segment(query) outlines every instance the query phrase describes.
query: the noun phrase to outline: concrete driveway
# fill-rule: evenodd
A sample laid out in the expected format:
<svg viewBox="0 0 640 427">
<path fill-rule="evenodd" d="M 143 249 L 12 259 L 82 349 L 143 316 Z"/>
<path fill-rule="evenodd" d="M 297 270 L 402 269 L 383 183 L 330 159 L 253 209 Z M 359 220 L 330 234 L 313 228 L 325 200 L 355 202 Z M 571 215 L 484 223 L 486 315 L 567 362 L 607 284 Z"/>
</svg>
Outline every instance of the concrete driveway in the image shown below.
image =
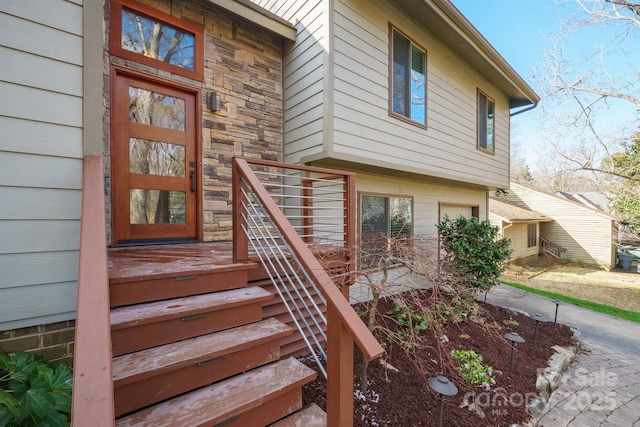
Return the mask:
<svg viewBox="0 0 640 427">
<path fill-rule="evenodd" d="M 558 306 L 557 321 L 578 330 L 583 344 L 573 363 L 563 377 L 562 384 L 551 396 L 544 410 L 538 418 L 538 426 L 547 427 L 640 427 L 640 324 L 599 313 L 568 304 Z M 531 315 L 539 312 L 548 320 L 553 321 L 557 307 L 550 299 L 507 286 L 502 285 L 492 289 L 487 296 L 487 302 L 507 308 L 513 308 L 524 311 Z"/>
</svg>

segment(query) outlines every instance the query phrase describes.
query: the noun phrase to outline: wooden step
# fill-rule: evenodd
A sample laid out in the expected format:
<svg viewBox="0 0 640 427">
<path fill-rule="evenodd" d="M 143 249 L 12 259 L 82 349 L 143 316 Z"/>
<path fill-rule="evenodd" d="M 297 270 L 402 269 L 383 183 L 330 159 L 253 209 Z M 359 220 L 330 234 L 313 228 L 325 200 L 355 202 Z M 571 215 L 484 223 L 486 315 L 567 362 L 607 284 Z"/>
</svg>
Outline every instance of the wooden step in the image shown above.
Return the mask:
<svg viewBox="0 0 640 427">
<path fill-rule="evenodd" d="M 273 295 L 259 287 L 251 287 L 175 299 L 115 308 L 111 312 L 112 350 L 114 357 L 140 350 L 257 321 L 263 319 L 261 304 L 268 300 L 273 299 Z"/>
<path fill-rule="evenodd" d="M 194 295 L 244 287 L 247 283 L 248 271 L 256 268 L 254 263 L 235 263 L 220 265 L 207 265 L 193 266 L 183 269 L 171 269 L 170 265 L 163 268 L 161 263 L 148 264 L 145 270 L 144 264 L 131 271 L 123 270 L 115 272 L 110 272 L 109 281 L 110 303 L 111 307 L 115 307 Z"/>
<path fill-rule="evenodd" d="M 319 407 L 315 403 L 300 411 L 296 412 L 277 422 L 270 425 L 270 427 L 327 427 L 327 420 L 326 413 Z"/>
<path fill-rule="evenodd" d="M 234 328 L 117 357 L 113 361 L 113 372 L 116 416 L 118 416 L 239 373 L 279 358 L 280 339 L 292 333 L 292 329 L 272 318 L 262 321 Z"/>
<path fill-rule="evenodd" d="M 302 385 L 315 379 L 316 372 L 292 358 L 270 364 L 181 396 L 135 413 L 116 421 L 117 427 L 136 426 L 152 426 L 156 427 L 169 426 L 214 426 L 224 422 L 225 427 L 231 426 L 240 427 L 261 427 L 277 420 L 300 408 L 302 403 L 301 390 Z"/>
</svg>

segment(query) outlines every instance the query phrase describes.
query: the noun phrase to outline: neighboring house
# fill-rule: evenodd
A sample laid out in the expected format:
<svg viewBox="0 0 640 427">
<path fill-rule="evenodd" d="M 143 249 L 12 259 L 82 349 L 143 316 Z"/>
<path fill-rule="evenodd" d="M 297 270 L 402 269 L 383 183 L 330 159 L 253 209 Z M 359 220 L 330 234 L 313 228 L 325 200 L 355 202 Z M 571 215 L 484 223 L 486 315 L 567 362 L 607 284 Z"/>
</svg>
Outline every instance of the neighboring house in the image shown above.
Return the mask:
<svg viewBox="0 0 640 427">
<path fill-rule="evenodd" d="M 513 251 L 509 260 L 514 261 L 538 256 L 539 250 L 540 224 L 552 221 L 552 219 L 540 213 L 514 205 L 492 197 L 489 200 L 489 220 L 492 225 L 499 227 L 501 236 L 511 240 L 511 248 Z"/>
<path fill-rule="evenodd" d="M 609 212 L 608 207 L 608 201 L 607 197 L 602 194 L 595 192 L 577 193 L 573 193 L 561 192 L 557 191 L 555 195 L 572 201 L 580 203 L 588 207 L 596 209 L 607 212 Z"/>
<path fill-rule="evenodd" d="M 537 212 L 553 220 L 540 223 L 540 237 L 545 239 L 565 249 L 564 257 L 569 260 L 612 267 L 616 265 L 616 244 L 618 235 L 616 218 L 608 213 L 603 211 L 572 200 L 534 190 L 511 182 L 509 194 L 504 197 L 505 201 L 523 208 Z"/>
</svg>

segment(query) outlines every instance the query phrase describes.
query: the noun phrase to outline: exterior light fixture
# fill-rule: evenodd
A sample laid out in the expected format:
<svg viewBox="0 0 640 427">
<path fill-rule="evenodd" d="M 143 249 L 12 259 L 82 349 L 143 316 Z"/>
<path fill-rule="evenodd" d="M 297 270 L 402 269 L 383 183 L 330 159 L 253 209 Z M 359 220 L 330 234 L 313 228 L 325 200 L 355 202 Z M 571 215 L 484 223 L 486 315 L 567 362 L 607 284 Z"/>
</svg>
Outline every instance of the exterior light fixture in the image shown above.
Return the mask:
<svg viewBox="0 0 640 427">
<path fill-rule="evenodd" d="M 221 104 L 220 97 L 215 91 L 210 93 L 209 93 L 207 97 L 207 108 L 212 111 L 215 112 L 219 111 L 221 108 Z"/>
<path fill-rule="evenodd" d="M 544 317 L 539 313 L 535 313 L 533 316 L 533 317 L 535 321 L 535 327 L 534 342 L 534 346 L 538 345 L 537 344 L 537 340 L 538 332 L 539 322 L 544 320 Z"/>
<path fill-rule="evenodd" d="M 495 194 L 497 197 L 506 196 L 510 193 L 507 190 L 503 189 L 497 189 L 495 192 Z"/>
<path fill-rule="evenodd" d="M 451 383 L 447 377 L 440 375 L 439 376 L 430 378 L 428 382 L 429 387 L 436 392 L 439 396 L 439 408 L 438 423 L 438 427 L 442 427 L 443 407 L 444 400 L 444 396 L 452 396 L 457 394 L 458 390 L 456 386 L 452 383 Z"/>
<path fill-rule="evenodd" d="M 511 375 L 513 370 L 514 362 L 515 348 L 517 344 L 518 343 L 522 343 L 526 341 L 516 332 L 510 332 L 506 334 L 505 333 L 504 337 L 511 342 L 511 352 L 510 365 L 509 374 Z"/>
<path fill-rule="evenodd" d="M 552 300 L 553 303 L 556 304 L 555 314 L 554 319 L 554 325 L 555 325 L 557 321 L 558 309 L 560 305 L 564 305 L 563 304 L 561 301 L 557 300 Z"/>
</svg>

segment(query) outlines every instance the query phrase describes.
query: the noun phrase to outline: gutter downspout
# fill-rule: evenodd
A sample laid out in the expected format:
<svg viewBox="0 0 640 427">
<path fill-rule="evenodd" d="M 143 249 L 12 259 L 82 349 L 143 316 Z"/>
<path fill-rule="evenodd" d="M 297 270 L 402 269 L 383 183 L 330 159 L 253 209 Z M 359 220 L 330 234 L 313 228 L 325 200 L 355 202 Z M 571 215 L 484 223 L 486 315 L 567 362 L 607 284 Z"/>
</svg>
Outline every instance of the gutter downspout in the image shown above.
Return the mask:
<svg viewBox="0 0 640 427">
<path fill-rule="evenodd" d="M 512 113 L 510 113 L 510 117 L 516 116 L 517 115 L 531 110 L 536 108 L 538 104 L 539 101 L 537 101 L 532 105 L 530 106 L 514 112 Z"/>
</svg>

